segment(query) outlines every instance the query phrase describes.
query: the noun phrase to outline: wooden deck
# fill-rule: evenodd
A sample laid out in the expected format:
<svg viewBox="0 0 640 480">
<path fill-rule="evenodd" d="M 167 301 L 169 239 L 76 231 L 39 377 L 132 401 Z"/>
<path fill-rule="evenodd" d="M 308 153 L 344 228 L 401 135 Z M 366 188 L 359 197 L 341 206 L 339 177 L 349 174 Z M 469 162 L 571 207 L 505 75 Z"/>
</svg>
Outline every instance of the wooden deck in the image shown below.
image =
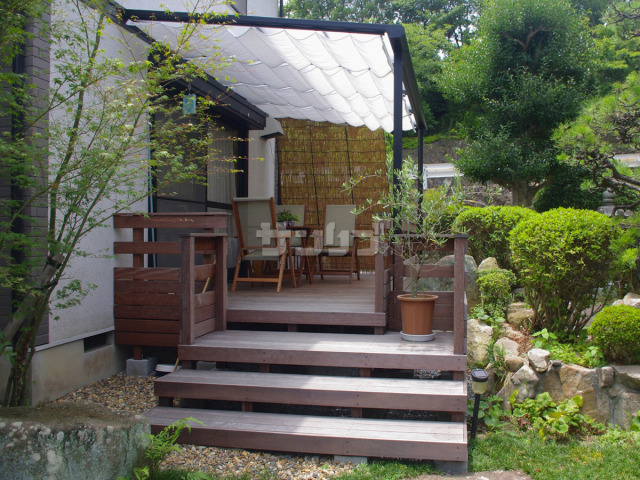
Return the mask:
<svg viewBox="0 0 640 480">
<path fill-rule="evenodd" d="M 181 360 L 192 361 L 202 360 L 206 361 L 250 363 L 268 365 L 306 365 L 334 367 L 394 369 L 429 369 L 456 372 L 464 372 L 466 368 L 466 355 L 454 355 L 452 336 L 449 332 L 438 332 L 434 341 L 424 343 L 403 341 L 398 332 L 388 332 L 383 335 L 373 335 L 295 332 L 241 331 L 228 330 L 208 334 L 196 339 L 192 345 L 180 345 L 177 353 Z"/>
<path fill-rule="evenodd" d="M 146 413 L 155 433 L 178 419 L 192 416 L 206 425 L 194 425 L 191 432 L 180 437 L 180 442 L 217 446 L 321 454 L 331 454 L 455 462 L 458 470 L 466 470 L 467 436 L 465 418 L 467 399 L 466 382 L 454 377 L 466 370 L 466 355 L 453 355 L 453 335 L 449 332 L 438 332 L 434 341 L 425 343 L 405 342 L 396 331 L 385 335 L 241 330 L 227 330 L 202 335 L 190 345 L 179 345 L 179 357 L 191 367 L 199 360 L 214 362 L 225 369 L 203 370 L 181 370 L 157 379 L 154 387 L 162 405 Z M 443 370 L 454 374 L 431 380 L 405 377 L 408 371 L 421 369 Z M 435 420 L 406 420 L 387 417 L 386 410 L 397 412 L 404 411 L 435 416 Z M 193 401 L 223 401 L 224 410 L 217 404 L 206 409 L 190 408 Z M 331 416 L 331 410 L 339 407 L 351 412 L 351 416 Z M 169 408 L 177 397 L 186 408 Z M 311 411 L 299 410 L 310 406 Z"/>
<path fill-rule="evenodd" d="M 312 285 L 304 278 L 295 289 L 291 283 L 285 281 L 280 292 L 276 293 L 272 285 L 256 284 L 239 284 L 236 291 L 228 291 L 227 314 L 227 322 L 299 325 L 361 326 L 378 328 L 381 334 L 386 325 L 386 312 L 375 312 L 375 275 L 362 273 L 360 281 L 355 280 L 350 284 L 346 276 L 326 276 L 322 281 L 318 275 Z"/>
<path fill-rule="evenodd" d="M 227 284 L 225 236 L 206 231 L 221 218 L 203 216 L 185 220 L 182 215 L 116 219 L 119 228 L 133 228 L 133 242 L 118 242 L 114 247 L 119 255 L 133 255 L 133 267 L 114 270 L 116 293 L 114 300 L 118 342 L 134 346 L 134 355 L 141 355 L 143 346 L 176 346 L 183 369 L 155 380 L 160 406 L 147 412 L 154 434 L 179 419 L 191 416 L 205 422 L 204 426 L 194 425 L 191 434 L 184 433 L 178 441 L 214 446 L 318 454 L 331 454 L 453 462 L 457 471 L 466 471 L 467 459 L 465 353 L 466 316 L 464 260 L 466 237 L 452 236 L 445 249 L 454 251 L 455 265 L 427 269 L 419 276 L 452 278 L 455 291 L 438 292 L 434 323 L 435 341 L 424 343 L 405 342 L 400 336 L 400 319 L 393 299 L 404 287 L 409 267 L 377 253 L 375 257 L 376 274 L 364 274 L 349 284 L 348 276 L 316 276 L 312 285 L 305 277 L 296 288 L 286 279 L 279 294 L 273 285 L 243 283 L 233 293 Z M 175 228 L 184 220 L 201 226 L 204 233 L 193 233 L 174 244 L 145 241 L 144 228 Z M 144 254 L 168 254 L 180 256 L 179 269 L 144 267 Z M 432 380 L 410 378 L 415 370 L 429 370 L 442 373 Z M 215 370 L 196 370 L 198 362 L 215 362 Z M 411 420 L 397 420 L 403 411 L 411 412 Z M 170 407 L 178 397 L 183 408 Z"/>
</svg>

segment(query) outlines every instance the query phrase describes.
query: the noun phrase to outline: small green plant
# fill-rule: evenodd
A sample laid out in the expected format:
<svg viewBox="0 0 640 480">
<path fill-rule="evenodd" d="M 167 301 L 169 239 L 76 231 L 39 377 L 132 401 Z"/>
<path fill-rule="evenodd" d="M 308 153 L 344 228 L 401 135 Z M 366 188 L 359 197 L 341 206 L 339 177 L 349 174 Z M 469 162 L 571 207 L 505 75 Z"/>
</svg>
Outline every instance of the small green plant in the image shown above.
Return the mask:
<svg viewBox="0 0 640 480">
<path fill-rule="evenodd" d="M 593 368 L 607 364 L 603 354 L 599 346 L 595 344 L 586 342 L 584 334 L 571 340 L 573 341 L 566 343 L 560 342 L 557 336 L 545 328 L 532 334 L 534 348 L 541 348 L 549 351 L 551 359 L 561 360 L 565 363 L 570 363 L 583 366 L 589 368 Z"/>
<path fill-rule="evenodd" d="M 479 405 L 478 415 L 478 419 L 483 421 L 486 428 L 490 430 L 498 430 L 503 423 L 503 419 L 507 413 L 502 408 L 503 399 L 496 395 L 490 395 L 492 396 L 481 397 Z M 469 398 L 467 412 L 469 419 L 472 418 L 474 406 L 474 400 L 470 399 Z"/>
<path fill-rule="evenodd" d="M 546 327 L 540 331 L 533 333 L 532 337 L 537 339 L 534 342 L 534 348 L 546 348 L 550 345 L 555 341 L 557 341 L 557 336 L 553 332 L 549 332 Z"/>
<path fill-rule="evenodd" d="M 607 306 L 595 316 L 589 331 L 593 338 L 593 342 L 601 348 L 605 359 L 610 362 L 626 364 L 635 364 L 640 363 L 640 328 L 640 310 L 627 305 Z"/>
<path fill-rule="evenodd" d="M 295 222 L 300 221 L 300 219 L 299 215 L 297 215 L 288 210 L 284 209 L 277 214 L 277 221 L 280 222 Z"/>
<path fill-rule="evenodd" d="M 136 480 L 155 479 L 159 471 L 159 465 L 173 451 L 182 452 L 181 448 L 176 443 L 180 435 L 185 428 L 190 432 L 191 428 L 190 422 L 194 422 L 204 426 L 202 422 L 192 417 L 188 417 L 177 421 L 168 426 L 163 429 L 156 435 L 152 434 L 148 434 L 149 443 L 145 450 L 145 455 L 148 465 L 134 469 L 133 474 Z M 124 476 L 117 480 L 127 480 Z"/>
<path fill-rule="evenodd" d="M 512 416 L 518 420 L 519 427 L 523 429 L 532 428 L 538 430 L 538 435 L 543 441 L 550 437 L 563 441 L 572 436 L 603 433 L 605 429 L 604 425 L 598 423 L 588 415 L 581 414 L 580 410 L 583 405 L 583 398 L 577 395 L 570 399 L 566 399 L 559 403 L 555 403 L 548 392 L 541 393 L 534 399 L 527 399 L 521 403 L 514 403 L 517 395 L 517 390 L 512 393 L 510 400 L 512 407 Z"/>
<path fill-rule="evenodd" d="M 629 431 L 636 432 L 640 432 L 640 410 L 638 410 L 635 415 L 631 419 L 630 424 Z"/>
<path fill-rule="evenodd" d="M 504 317 L 508 307 L 512 300 L 511 293 L 512 287 L 515 283 L 516 279 L 515 274 L 509 270 L 497 268 L 493 269 L 479 271 L 476 283 L 479 290 L 482 308 L 491 316 Z"/>
<path fill-rule="evenodd" d="M 494 329 L 494 333 L 497 334 L 500 332 L 501 325 L 506 321 L 503 315 L 491 315 L 486 312 L 484 308 L 480 306 L 475 306 L 472 310 L 470 318 L 474 318 L 482 321 L 486 324 L 490 326 Z"/>
</svg>

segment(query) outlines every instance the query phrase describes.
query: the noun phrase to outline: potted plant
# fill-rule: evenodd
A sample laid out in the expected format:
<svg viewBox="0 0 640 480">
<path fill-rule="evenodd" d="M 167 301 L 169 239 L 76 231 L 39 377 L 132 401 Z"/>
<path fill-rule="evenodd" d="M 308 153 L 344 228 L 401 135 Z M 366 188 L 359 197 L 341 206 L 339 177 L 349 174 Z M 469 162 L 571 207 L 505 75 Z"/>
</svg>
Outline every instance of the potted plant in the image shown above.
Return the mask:
<svg viewBox="0 0 640 480">
<path fill-rule="evenodd" d="M 295 222 L 299 221 L 300 217 L 298 215 L 294 214 L 290 211 L 285 209 L 281 211 L 277 214 L 277 222 L 280 223 L 285 227 L 291 226 Z"/>
<path fill-rule="evenodd" d="M 389 187 L 378 200 L 367 200 L 359 211 L 370 210 L 376 213 L 372 214 L 373 221 L 384 222 L 387 226 L 380 238 L 381 248 L 390 250 L 402 259 L 405 265 L 409 265 L 410 275 L 408 285 L 403 288 L 411 292 L 397 297 L 401 304 L 402 326 L 401 338 L 410 341 L 428 341 L 434 339 L 432 328 L 433 314 L 437 296 L 421 291 L 419 272 L 437 261 L 438 251 L 448 240 L 447 235 L 452 233 L 450 226 L 455 215 L 461 210 L 464 200 L 462 188 L 443 186 L 433 189 L 422 191 L 423 176 L 410 157 L 404 160 L 401 169 L 393 170 L 392 158 L 388 157 L 386 172 L 378 172 L 374 175 L 383 175 L 388 179 Z M 351 178 L 346 187 L 352 190 L 363 178 Z M 395 186 L 393 180 L 394 174 L 397 180 Z"/>
</svg>

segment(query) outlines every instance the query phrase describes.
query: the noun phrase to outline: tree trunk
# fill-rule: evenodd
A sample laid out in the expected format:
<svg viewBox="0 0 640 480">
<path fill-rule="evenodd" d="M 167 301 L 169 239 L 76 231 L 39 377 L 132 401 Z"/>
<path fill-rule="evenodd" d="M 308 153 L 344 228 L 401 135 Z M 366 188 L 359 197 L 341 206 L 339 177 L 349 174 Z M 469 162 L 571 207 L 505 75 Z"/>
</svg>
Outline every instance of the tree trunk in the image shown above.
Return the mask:
<svg viewBox="0 0 640 480">
<path fill-rule="evenodd" d="M 515 206 L 531 207 L 534 197 L 540 187 L 534 186 L 530 186 L 526 180 L 518 180 L 514 182 L 512 189 L 512 205 Z"/>
</svg>

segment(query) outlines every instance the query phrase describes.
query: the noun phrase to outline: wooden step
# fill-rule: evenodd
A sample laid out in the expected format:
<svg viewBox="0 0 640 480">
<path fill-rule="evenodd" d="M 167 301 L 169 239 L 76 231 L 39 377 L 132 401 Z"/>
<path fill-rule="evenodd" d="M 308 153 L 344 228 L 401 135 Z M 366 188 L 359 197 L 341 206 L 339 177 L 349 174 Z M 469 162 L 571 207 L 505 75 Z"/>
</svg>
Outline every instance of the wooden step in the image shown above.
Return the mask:
<svg viewBox="0 0 640 480">
<path fill-rule="evenodd" d="M 178 442 L 192 444 L 222 447 L 332 455 L 338 455 L 462 462 L 467 462 L 467 436 L 465 423 L 413 421 L 407 420 L 381 420 L 334 417 L 321 417 L 248 412 L 238 412 L 165 407 L 156 407 L 145 413 L 154 434 L 175 421 L 191 416 L 204 423 L 204 427 L 194 422 L 190 433 L 183 431 Z"/>
<path fill-rule="evenodd" d="M 444 412 L 465 412 L 467 407 L 466 383 L 462 381 L 351 377 L 223 371 L 219 370 L 190 370 L 182 369 L 159 378 L 155 380 L 155 393 L 162 398 L 182 398 L 296 405 L 311 405 L 320 406 L 435 411 Z"/>
<path fill-rule="evenodd" d="M 337 334 L 329 333 L 245 331 L 226 330 L 214 332 L 198 338 L 193 345 L 178 345 L 178 357 L 184 361 L 207 361 L 340 367 L 396 369 L 424 369 L 459 372 L 466 371 L 466 355 L 453 354 L 453 335 L 448 332 L 437 332 L 434 341 L 421 343 L 403 341 L 398 332 L 388 332 L 382 335 Z"/>
</svg>

